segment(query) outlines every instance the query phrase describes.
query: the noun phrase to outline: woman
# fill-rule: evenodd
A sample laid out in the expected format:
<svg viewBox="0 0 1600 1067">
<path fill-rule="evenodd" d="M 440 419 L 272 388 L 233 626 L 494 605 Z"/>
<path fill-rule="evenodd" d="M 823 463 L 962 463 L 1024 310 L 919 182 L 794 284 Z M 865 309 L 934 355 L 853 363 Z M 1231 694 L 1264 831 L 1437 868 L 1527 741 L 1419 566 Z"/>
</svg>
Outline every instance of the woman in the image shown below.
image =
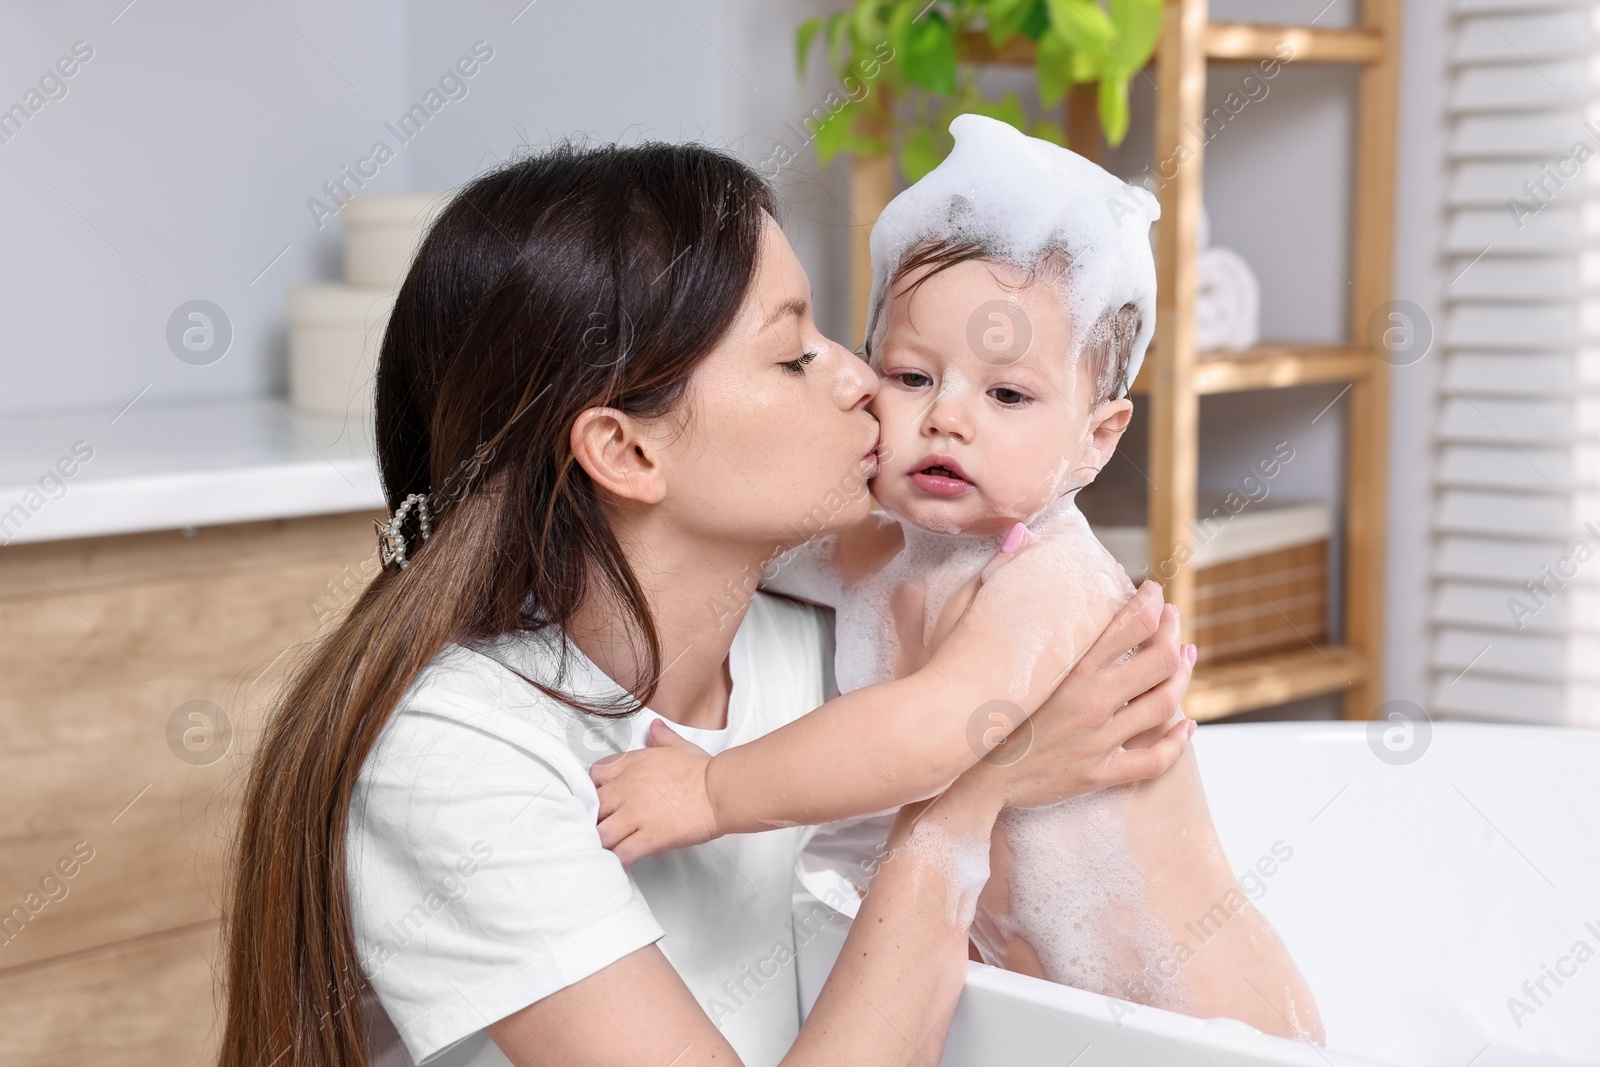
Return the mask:
<svg viewBox="0 0 1600 1067">
<path fill-rule="evenodd" d="M 1161 773 L 1180 751 L 1181 735 L 1130 753 L 1120 743 L 1168 717 L 1189 676 L 1157 590 L 1136 600 L 1033 721 L 1033 749 L 1023 760 L 979 762 L 943 794 L 903 810 L 840 960 L 804 1028 L 797 1027 L 789 908 L 793 862 L 810 831 L 785 827 L 652 857 L 627 872 L 599 843 L 588 767 L 602 751 L 636 746 L 656 717 L 708 748 L 743 742 L 802 714 L 825 698 L 831 647 L 816 610 L 747 591 L 764 563 L 822 511 L 833 529 L 862 519 L 866 494 L 840 491 L 870 472 L 878 432 L 865 407 L 877 385 L 863 363 L 815 331 L 805 276 L 776 223 L 774 194 L 742 163 L 700 146 L 557 148 L 474 180 L 439 217 L 401 289 L 383 344 L 378 375 L 377 450 L 390 503 L 401 510 L 386 543 L 394 557 L 298 675 L 264 735 L 247 792 L 229 923 L 223 1065 L 356 1065 L 388 1053 L 433 1062 L 603 1064 L 895 1064 L 937 1060 L 964 975 L 970 905 L 986 873 L 987 844 L 997 812 Z"/>
</svg>

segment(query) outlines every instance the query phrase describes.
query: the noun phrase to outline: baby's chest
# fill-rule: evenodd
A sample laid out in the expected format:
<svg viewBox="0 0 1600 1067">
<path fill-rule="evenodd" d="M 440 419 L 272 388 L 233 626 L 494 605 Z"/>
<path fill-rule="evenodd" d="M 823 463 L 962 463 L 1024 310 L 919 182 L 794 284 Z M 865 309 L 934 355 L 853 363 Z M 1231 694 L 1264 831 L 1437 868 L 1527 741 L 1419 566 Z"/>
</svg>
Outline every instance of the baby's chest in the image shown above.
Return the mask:
<svg viewBox="0 0 1600 1067">
<path fill-rule="evenodd" d="M 906 676 L 922 668 L 970 601 L 976 585 L 976 576 L 957 572 L 913 576 L 889 575 L 857 585 L 841 602 L 836 612 L 836 679 L 841 693 Z"/>
<path fill-rule="evenodd" d="M 895 628 L 888 604 L 876 602 L 868 597 L 854 594 L 845 598 L 836 610 L 835 631 L 835 679 L 840 692 L 846 693 L 895 678 L 898 643 L 893 640 Z"/>
</svg>

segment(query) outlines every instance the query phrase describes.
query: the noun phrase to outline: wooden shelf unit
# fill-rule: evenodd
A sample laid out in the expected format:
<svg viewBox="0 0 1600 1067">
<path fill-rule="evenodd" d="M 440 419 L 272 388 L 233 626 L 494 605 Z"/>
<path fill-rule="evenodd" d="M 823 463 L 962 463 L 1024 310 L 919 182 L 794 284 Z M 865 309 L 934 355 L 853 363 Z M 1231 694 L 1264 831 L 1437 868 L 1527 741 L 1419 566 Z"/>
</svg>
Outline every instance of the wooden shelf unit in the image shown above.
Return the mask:
<svg viewBox="0 0 1600 1067">
<path fill-rule="evenodd" d="M 1315 27 L 1206 22 L 1204 43 L 1205 55 L 1212 64 L 1242 63 L 1285 58 L 1283 45 L 1287 43 L 1292 61 L 1299 63 L 1377 63 L 1384 55 L 1382 32 L 1371 28 L 1321 29 Z M 962 58 L 973 63 L 1033 67 L 1036 58 L 1034 44 L 1025 38 L 1013 38 L 999 48 L 994 47 L 983 32 L 970 32 L 960 42 Z"/>
<path fill-rule="evenodd" d="M 1347 405 L 1343 641 L 1212 666 L 1200 664 L 1184 705 L 1194 719 L 1212 719 L 1324 693 L 1342 692 L 1345 718 L 1371 718 L 1381 700 L 1388 367 L 1366 347 L 1367 321 L 1391 295 L 1400 0 L 1363 0 L 1361 27 L 1339 29 L 1209 22 L 1206 0 L 1164 0 L 1164 21 L 1154 63 L 1157 83 L 1154 159 L 1187 158 L 1159 190 L 1163 222 L 1158 231 L 1158 307 L 1156 336 L 1132 391 L 1143 396 L 1151 434 L 1150 549 L 1152 562 L 1168 559 L 1195 519 L 1199 443 L 1199 396 L 1345 381 L 1341 402 Z M 1263 345 L 1245 352 L 1199 354 L 1195 348 L 1194 311 L 1198 225 L 1202 203 L 1204 144 L 1191 133 L 1203 126 L 1207 66 L 1275 60 L 1290 63 L 1349 63 L 1361 67 L 1358 92 L 1349 342 L 1340 346 Z M 878 213 L 893 196 L 893 168 L 888 156 L 856 162 L 852 183 L 854 319 L 858 337 L 864 329 L 872 272 L 867 240 Z M 960 43 L 964 60 L 1031 67 L 1036 59 L 1031 41 L 1014 40 L 995 50 L 983 34 L 970 34 Z M 1167 599 L 1179 607 L 1188 634 L 1194 600 L 1194 571 L 1183 568 L 1165 587 Z M 1067 127 L 1076 145 L 1093 106 L 1093 94 L 1075 90 L 1067 102 Z M 1098 142 L 1077 149 L 1096 159 Z"/>
<path fill-rule="evenodd" d="M 1337 29 L 1210 22 L 1206 24 L 1204 45 L 1206 58 L 1212 63 L 1241 63 L 1284 58 L 1283 44 L 1287 44 L 1294 63 L 1378 63 L 1384 56 L 1384 37 L 1381 31 L 1373 28 Z"/>
<path fill-rule="evenodd" d="M 1329 692 L 1359 688 L 1368 678 L 1368 662 L 1363 652 L 1343 645 L 1321 644 L 1285 652 L 1279 652 L 1197 669 L 1182 705 L 1190 717 L 1202 721 Z"/>
<path fill-rule="evenodd" d="M 1199 395 L 1280 388 L 1339 381 L 1352 382 L 1365 379 L 1372 373 L 1375 361 L 1367 349 L 1336 346 L 1259 346 L 1244 352 L 1198 354 L 1195 360 L 1193 385 Z M 1136 394 L 1149 395 L 1156 362 L 1153 347 L 1131 389 Z"/>
</svg>

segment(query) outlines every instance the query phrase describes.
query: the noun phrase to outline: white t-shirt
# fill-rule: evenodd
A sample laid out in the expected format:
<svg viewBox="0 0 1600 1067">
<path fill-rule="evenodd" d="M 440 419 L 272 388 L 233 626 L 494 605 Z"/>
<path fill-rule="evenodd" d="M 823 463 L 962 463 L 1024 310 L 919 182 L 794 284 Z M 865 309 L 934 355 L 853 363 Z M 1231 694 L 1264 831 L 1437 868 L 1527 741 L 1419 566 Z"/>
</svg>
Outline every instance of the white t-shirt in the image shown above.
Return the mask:
<svg viewBox="0 0 1600 1067">
<path fill-rule="evenodd" d="M 503 1064 L 507 1061 L 481 1029 L 659 939 L 660 948 L 748 1066 L 776 1065 L 793 1042 L 799 1023 L 791 908 L 795 859 L 813 830 L 807 826 L 736 836 L 645 858 L 627 870 L 600 843 L 596 827 L 598 801 L 587 767 L 607 753 L 641 747 L 654 711 L 615 721 L 583 715 L 540 693 L 514 672 L 588 699 L 619 696 L 621 691 L 569 642 L 570 670 L 561 678 L 557 640 L 518 633 L 474 649 L 453 645 L 434 660 L 407 693 L 363 767 L 351 805 L 348 870 L 357 949 L 376 995 L 368 1002 L 377 1036 L 373 1063 Z M 758 593 L 733 641 L 728 661 L 732 685 L 726 728 L 719 730 L 674 729 L 712 752 L 752 740 L 812 710 L 832 694 L 828 619 L 817 609 Z"/>
</svg>

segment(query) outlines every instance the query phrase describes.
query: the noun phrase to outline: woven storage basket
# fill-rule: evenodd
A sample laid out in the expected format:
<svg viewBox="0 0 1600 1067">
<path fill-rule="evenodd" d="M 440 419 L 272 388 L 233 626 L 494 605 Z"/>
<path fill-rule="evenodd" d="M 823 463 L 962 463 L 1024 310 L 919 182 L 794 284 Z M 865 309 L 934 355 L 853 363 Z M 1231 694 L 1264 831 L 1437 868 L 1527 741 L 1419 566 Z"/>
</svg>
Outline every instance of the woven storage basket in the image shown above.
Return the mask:
<svg viewBox="0 0 1600 1067">
<path fill-rule="evenodd" d="M 1326 538 L 1195 569 L 1194 642 L 1209 663 L 1298 647 L 1326 638 L 1327 597 Z"/>
<path fill-rule="evenodd" d="M 1219 499 L 1202 499 L 1197 510 L 1201 516 L 1221 516 L 1198 523 L 1189 541 L 1195 578 L 1195 601 L 1191 632 L 1205 662 L 1214 663 L 1307 646 L 1327 638 L 1328 542 L 1332 516 L 1327 504 L 1283 501 L 1270 497 L 1229 514 Z M 1092 495 L 1087 489 L 1079 501 L 1100 539 L 1136 581 L 1143 579 L 1148 567 L 1148 534 L 1144 522 L 1144 493 L 1096 487 Z"/>
</svg>

